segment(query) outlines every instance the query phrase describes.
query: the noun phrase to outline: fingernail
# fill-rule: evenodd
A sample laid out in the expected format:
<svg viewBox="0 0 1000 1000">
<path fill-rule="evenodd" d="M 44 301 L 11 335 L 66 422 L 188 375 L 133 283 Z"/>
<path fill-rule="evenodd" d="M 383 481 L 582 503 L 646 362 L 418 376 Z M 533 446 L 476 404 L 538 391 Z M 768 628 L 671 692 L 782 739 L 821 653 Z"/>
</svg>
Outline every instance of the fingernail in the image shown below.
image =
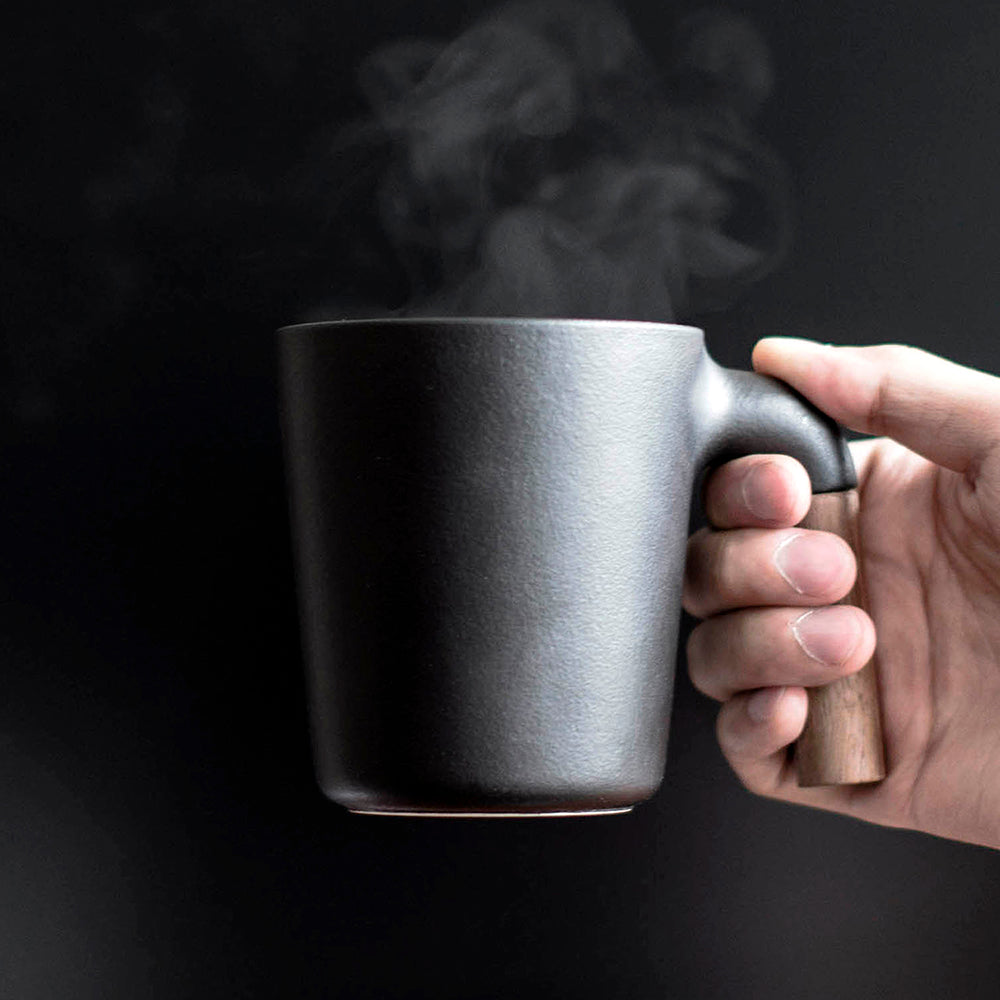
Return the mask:
<svg viewBox="0 0 1000 1000">
<path fill-rule="evenodd" d="M 749 717 L 755 724 L 763 724 L 773 717 L 779 704 L 787 691 L 787 687 L 767 687 L 754 692 L 747 701 L 746 710 Z"/>
<path fill-rule="evenodd" d="M 835 605 L 829 607 L 807 611 L 790 623 L 791 631 L 803 651 L 811 658 L 825 665 L 837 665 L 846 661 L 858 644 L 862 630 L 857 614 L 850 606 Z"/>
<path fill-rule="evenodd" d="M 773 337 L 762 338 L 762 342 L 765 340 L 769 340 L 779 344 L 785 350 L 793 350 L 801 353 L 823 351 L 835 345 L 806 338 L 783 336 L 775 336 Z"/>
<path fill-rule="evenodd" d="M 829 345 L 807 339 L 788 337 L 766 338 L 758 344 L 754 351 L 755 365 L 764 360 L 765 353 L 771 353 L 770 363 L 763 364 L 763 369 L 779 371 L 784 375 L 805 375 L 814 364 L 829 356 L 832 349 Z M 766 341 L 773 341 L 769 351 L 765 350 L 762 357 L 758 357 L 757 348 Z"/>
<path fill-rule="evenodd" d="M 762 462 L 752 466 L 743 478 L 741 484 L 741 495 L 744 505 L 754 516 L 763 520 L 771 520 L 775 518 L 775 514 L 762 499 L 762 494 L 757 485 L 764 467 L 774 463 Z"/>
<path fill-rule="evenodd" d="M 822 535 L 798 533 L 785 538 L 773 551 L 773 561 L 780 574 L 795 591 L 805 596 L 821 596 L 829 592 L 831 585 L 841 577 L 843 570 L 842 562 L 831 552 L 831 541 Z"/>
</svg>

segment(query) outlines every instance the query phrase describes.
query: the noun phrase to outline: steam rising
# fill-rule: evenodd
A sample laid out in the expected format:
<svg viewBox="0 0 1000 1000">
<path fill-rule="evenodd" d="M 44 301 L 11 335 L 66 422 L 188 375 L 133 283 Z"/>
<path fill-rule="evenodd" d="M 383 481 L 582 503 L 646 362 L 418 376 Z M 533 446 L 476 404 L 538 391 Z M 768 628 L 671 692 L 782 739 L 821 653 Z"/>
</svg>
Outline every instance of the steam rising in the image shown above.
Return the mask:
<svg viewBox="0 0 1000 1000">
<path fill-rule="evenodd" d="M 329 63 L 351 44 L 329 6 L 304 3 L 169 5 L 153 1 L 106 31 L 93 49 L 47 36 L 21 54 L 22 67 L 35 66 L 34 99 L 15 118 L 48 154 L 4 169 L 4 212 L 11 236 L 0 249 L 12 288 L 7 342 L 0 351 L 0 410 L 24 427 L 46 424 L 93 403 L 85 387 L 101 368 L 99 347 L 110 358 L 155 316 L 165 320 L 182 307 L 283 321 L 393 312 L 683 319 L 726 304 L 779 261 L 787 240 L 786 186 L 779 163 L 754 132 L 754 117 L 773 86 L 767 48 L 750 23 L 730 13 L 708 12 L 681 20 L 650 56 L 616 7 L 599 0 L 553 0 L 503 5 L 452 40 L 406 39 L 379 46 L 359 67 L 367 117 L 357 125 L 343 125 L 351 105 Z M 91 79 L 94 50 L 109 51 L 106 72 L 75 94 L 48 71 L 54 44 L 70 78 Z M 195 354 L 202 335 L 186 325 L 169 339 L 178 351 L 186 335 Z"/>
<path fill-rule="evenodd" d="M 507 3 L 449 43 L 410 39 L 382 46 L 365 60 L 359 77 L 374 119 L 369 127 L 352 133 L 349 141 L 387 143 L 391 156 L 376 185 L 380 223 L 407 277 L 409 298 L 402 311 L 414 314 L 519 315 L 665 320 L 719 306 L 777 264 L 788 238 L 785 186 L 779 163 L 751 129 L 752 117 L 771 89 L 772 75 L 766 46 L 751 25 L 735 15 L 709 12 L 690 17 L 677 26 L 671 63 L 661 70 L 641 47 L 621 12 L 600 0 Z"/>
</svg>

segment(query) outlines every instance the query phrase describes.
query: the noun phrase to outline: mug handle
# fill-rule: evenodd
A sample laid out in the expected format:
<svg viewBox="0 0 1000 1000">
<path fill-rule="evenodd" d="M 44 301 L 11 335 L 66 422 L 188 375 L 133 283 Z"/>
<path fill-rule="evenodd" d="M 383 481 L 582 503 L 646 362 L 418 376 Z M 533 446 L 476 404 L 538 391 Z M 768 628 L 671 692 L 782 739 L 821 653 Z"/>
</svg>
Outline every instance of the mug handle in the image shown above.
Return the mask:
<svg viewBox="0 0 1000 1000">
<path fill-rule="evenodd" d="M 792 388 L 772 377 L 720 367 L 705 354 L 692 402 L 700 429 L 700 466 L 706 468 L 744 455 L 763 452 L 785 453 L 799 460 L 809 473 L 813 491 L 812 504 L 799 527 L 835 533 L 848 542 L 858 561 L 858 576 L 850 593 L 840 602 L 869 610 L 860 561 L 858 528 L 859 499 L 853 462 L 841 427 Z M 826 785 L 849 785 L 879 781 L 886 773 L 878 688 L 876 655 L 858 672 L 821 687 L 808 688 L 809 709 L 805 728 L 795 746 L 794 756 L 800 787 Z"/>
</svg>

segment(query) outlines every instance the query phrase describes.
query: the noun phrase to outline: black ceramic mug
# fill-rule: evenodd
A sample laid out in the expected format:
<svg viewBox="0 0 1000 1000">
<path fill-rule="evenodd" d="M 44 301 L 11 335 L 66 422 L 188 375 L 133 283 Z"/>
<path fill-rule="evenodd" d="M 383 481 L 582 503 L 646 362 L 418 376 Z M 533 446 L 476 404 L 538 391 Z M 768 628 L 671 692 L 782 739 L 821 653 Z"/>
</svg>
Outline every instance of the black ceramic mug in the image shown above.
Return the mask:
<svg viewBox="0 0 1000 1000">
<path fill-rule="evenodd" d="M 316 764 L 324 793 L 353 811 L 434 815 L 560 815 L 623 811 L 656 791 L 664 770 L 691 494 L 702 469 L 744 453 L 785 452 L 804 463 L 816 494 L 832 498 L 818 524 L 849 537 L 856 512 L 853 465 L 838 426 L 774 378 L 720 368 L 706 354 L 702 330 L 644 322 L 459 318 L 354 320 L 292 326 L 279 332 L 284 427 Z M 860 675 L 816 693 L 807 784 L 867 781 L 881 777 L 881 746 L 871 666 Z"/>
</svg>

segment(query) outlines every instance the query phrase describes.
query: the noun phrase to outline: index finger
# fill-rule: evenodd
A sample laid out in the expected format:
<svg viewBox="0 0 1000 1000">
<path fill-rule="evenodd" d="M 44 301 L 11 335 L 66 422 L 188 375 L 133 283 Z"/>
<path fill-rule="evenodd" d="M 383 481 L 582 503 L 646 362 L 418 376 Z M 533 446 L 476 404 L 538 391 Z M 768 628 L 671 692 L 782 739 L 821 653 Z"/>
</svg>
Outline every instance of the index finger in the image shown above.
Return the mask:
<svg viewBox="0 0 1000 1000">
<path fill-rule="evenodd" d="M 808 512 L 811 501 L 811 484 L 804 467 L 792 457 L 779 454 L 763 454 L 738 458 L 719 467 L 706 479 L 703 501 L 706 517 L 713 526 L 720 529 L 750 527 L 787 527 L 797 524 Z"/>
<path fill-rule="evenodd" d="M 764 338 L 756 344 L 752 360 L 756 371 L 778 377 L 795 388 L 828 415 L 853 430 L 890 437 L 933 462 L 972 477 L 999 445 L 996 428 L 1000 425 L 1000 378 L 960 365 L 914 347 L 895 344 L 854 347 L 826 345 L 794 338 Z"/>
</svg>

